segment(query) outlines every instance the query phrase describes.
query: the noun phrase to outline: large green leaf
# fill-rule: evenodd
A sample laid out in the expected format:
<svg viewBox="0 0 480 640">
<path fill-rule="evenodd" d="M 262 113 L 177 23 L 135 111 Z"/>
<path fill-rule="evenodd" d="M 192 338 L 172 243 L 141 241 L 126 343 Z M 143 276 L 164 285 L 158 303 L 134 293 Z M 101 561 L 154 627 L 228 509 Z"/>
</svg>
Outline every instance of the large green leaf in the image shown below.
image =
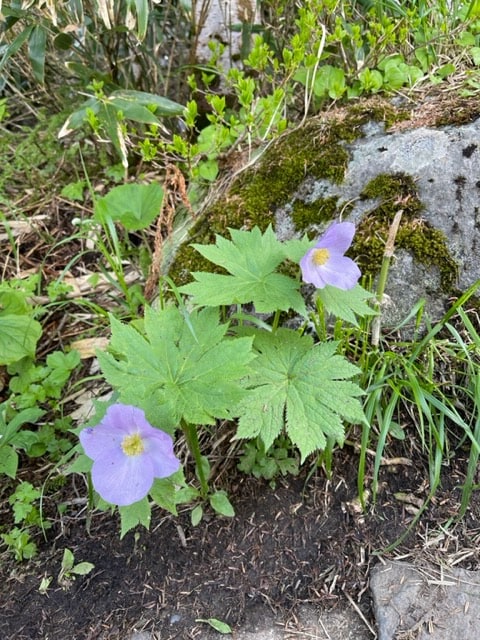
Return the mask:
<svg viewBox="0 0 480 640">
<path fill-rule="evenodd" d="M 133 0 L 133 3 L 135 6 L 137 18 L 137 36 L 140 41 L 143 41 L 144 37 L 145 37 L 148 25 L 149 9 L 149 5 L 148 0 Z"/>
<path fill-rule="evenodd" d="M 251 365 L 252 370 L 247 383 L 251 393 L 239 407 L 240 419 L 236 438 L 252 438 L 260 436 L 267 450 L 285 428 L 294 445 L 300 449 L 302 461 L 313 451 L 326 448 L 327 436 L 342 444 L 344 437 L 344 419 L 354 423 L 364 421 L 362 406 L 357 397 L 364 392 L 349 379 L 358 374 L 359 369 L 340 356 L 335 354 L 336 343 L 313 344 L 313 340 L 308 336 L 302 336 L 284 328 L 274 333 L 258 334 L 253 345 L 259 356 Z"/>
<path fill-rule="evenodd" d="M 158 184 L 154 183 L 147 185 L 130 183 L 114 187 L 107 195 L 97 200 L 94 215 L 97 221 L 104 222 L 109 218 L 124 225 L 125 228 L 132 231 L 146 228 L 153 222 L 160 213 L 163 201 L 163 188 Z"/>
<path fill-rule="evenodd" d="M 109 100 L 109 105 L 113 107 L 116 113 L 121 113 L 124 118 L 146 124 L 160 125 L 160 122 L 156 116 L 145 106 L 134 101 L 125 99 L 120 97 L 111 97 Z"/>
<path fill-rule="evenodd" d="M 8 365 L 21 359 L 26 356 L 34 357 L 37 343 L 41 335 L 42 331 L 41 324 L 27 315 L 2 314 L 0 317 L 0 365 Z"/>
<path fill-rule="evenodd" d="M 194 303 L 201 306 L 215 306 L 236 304 L 253 303 L 258 313 L 270 313 L 279 310 L 293 310 L 302 315 L 306 314 L 305 304 L 299 290 L 299 281 L 275 271 L 287 256 L 285 246 L 277 238 L 270 225 L 263 234 L 257 226 L 251 231 L 230 230 L 232 241 L 217 235 L 215 245 L 193 245 L 198 252 L 212 262 L 226 269 L 232 275 L 226 275 L 204 272 L 193 272 L 195 281 L 180 287 L 180 291 L 193 296 Z"/>
<path fill-rule="evenodd" d="M 231 418 L 233 409 L 246 393 L 240 381 L 248 374 L 248 365 L 254 357 L 251 348 L 252 338 L 231 339 L 224 337 L 228 326 L 219 324 L 218 311 L 210 308 L 188 314 L 173 306 L 157 311 L 147 308 L 145 314 L 145 335 L 111 317 L 112 334 L 111 348 L 115 355 L 104 353 L 98 353 L 100 365 L 107 380 L 119 393 L 121 401 L 139 406 L 145 410 L 150 420 L 164 430 L 173 434 L 181 419 L 194 424 L 213 424 L 216 418 Z"/>
</svg>

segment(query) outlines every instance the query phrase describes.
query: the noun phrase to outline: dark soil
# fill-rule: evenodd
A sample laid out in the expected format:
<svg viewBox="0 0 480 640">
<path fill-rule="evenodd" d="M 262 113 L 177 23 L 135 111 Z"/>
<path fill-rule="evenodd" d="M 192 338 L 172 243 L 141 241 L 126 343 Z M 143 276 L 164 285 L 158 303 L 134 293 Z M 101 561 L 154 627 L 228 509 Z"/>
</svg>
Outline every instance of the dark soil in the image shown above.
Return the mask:
<svg viewBox="0 0 480 640">
<path fill-rule="evenodd" d="M 384 465 L 381 474 L 381 489 L 376 505 L 362 514 L 356 502 L 356 456 L 348 447 L 336 453 L 334 472 L 329 480 L 321 468 L 306 468 L 300 477 L 279 480 L 275 489 L 266 482 L 242 475 L 230 464 L 230 496 L 237 513 L 233 519 L 208 516 L 194 529 L 190 524 L 188 511 L 175 518 L 156 510 L 150 532 L 142 528 L 119 539 L 118 517 L 103 513 L 88 514 L 83 502 L 76 512 L 73 504 L 47 533 L 49 539 L 40 545 L 38 557 L 27 563 L 17 564 L 3 554 L 0 590 L 0 638 L 15 640 L 64 640 L 67 628 L 70 639 L 86 640 L 127 638 L 132 629 L 154 632 L 159 639 L 199 638 L 206 627 L 195 620 L 215 617 L 235 627 L 248 620 L 250 613 L 260 605 L 288 617 L 303 603 L 313 603 L 326 609 L 339 606 L 347 593 L 359 606 L 368 620 L 372 621 L 368 584 L 369 568 L 376 554 L 398 538 L 412 520 L 412 504 L 398 499 L 398 491 L 424 500 L 427 492 L 423 465 Z M 444 488 L 415 529 L 396 551 L 413 554 L 421 548 L 425 531 L 434 529 L 438 521 L 444 521 L 458 508 L 454 486 L 460 482 L 454 469 L 449 469 Z M 61 587 L 57 580 L 65 547 L 73 551 L 76 562 L 87 561 L 95 565 L 94 571 Z M 69 484 L 62 489 L 63 497 L 46 498 L 46 509 L 53 507 L 49 502 L 85 493 L 73 485 L 75 477 L 69 476 Z M 54 577 L 45 595 L 38 592 L 42 577 Z M 474 522 L 480 510 L 475 500 L 470 511 Z M 478 560 L 478 553 L 469 556 L 469 567 Z M 466 522 L 462 534 L 468 539 Z"/>
</svg>

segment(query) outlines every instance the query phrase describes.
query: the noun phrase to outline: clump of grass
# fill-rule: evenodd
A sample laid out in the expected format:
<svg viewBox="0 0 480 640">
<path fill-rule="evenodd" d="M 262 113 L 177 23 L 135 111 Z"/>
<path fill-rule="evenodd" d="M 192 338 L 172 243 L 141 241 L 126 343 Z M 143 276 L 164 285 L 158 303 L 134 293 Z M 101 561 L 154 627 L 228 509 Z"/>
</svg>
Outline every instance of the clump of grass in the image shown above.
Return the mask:
<svg viewBox="0 0 480 640">
<path fill-rule="evenodd" d="M 466 309 L 467 304 L 477 290 L 479 283 L 475 283 L 455 302 L 438 323 L 429 327 L 425 335 L 407 342 L 381 343 L 378 348 L 363 354 L 362 365 L 366 395 L 364 409 L 367 420 L 361 436 L 358 476 L 359 495 L 363 496 L 367 474 L 367 455 L 373 448 L 372 492 L 374 500 L 378 492 L 380 467 L 394 438 L 404 439 L 408 431 L 414 455 L 424 455 L 428 463 L 429 481 L 428 503 L 441 485 L 442 471 L 459 449 L 468 450 L 469 459 L 458 516 L 464 515 L 475 487 L 474 476 L 480 452 L 480 385 L 478 373 L 480 337 Z M 422 305 L 418 305 L 416 312 L 422 314 Z"/>
</svg>

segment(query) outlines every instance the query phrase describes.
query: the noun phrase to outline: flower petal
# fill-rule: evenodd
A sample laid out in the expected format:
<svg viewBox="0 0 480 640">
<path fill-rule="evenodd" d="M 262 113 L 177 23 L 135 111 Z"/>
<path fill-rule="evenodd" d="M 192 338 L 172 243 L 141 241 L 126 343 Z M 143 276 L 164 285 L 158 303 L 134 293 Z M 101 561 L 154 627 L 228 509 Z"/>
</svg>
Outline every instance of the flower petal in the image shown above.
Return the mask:
<svg viewBox="0 0 480 640">
<path fill-rule="evenodd" d="M 332 254 L 328 262 L 317 269 L 321 272 L 321 280 L 326 284 L 345 290 L 351 289 L 355 287 L 361 275 L 360 270 L 354 261 L 347 257 L 337 254 Z"/>
<path fill-rule="evenodd" d="M 312 258 L 315 249 L 310 249 L 300 261 L 300 265 L 302 272 L 302 278 L 304 282 L 315 285 L 318 288 L 323 288 L 327 284 L 322 277 L 322 271 L 324 267 L 315 265 Z"/>
<path fill-rule="evenodd" d="M 321 237 L 317 243 L 316 248 L 326 248 L 341 253 L 345 253 L 351 244 L 355 233 L 355 227 L 354 223 L 348 222 L 333 222 Z"/>
<path fill-rule="evenodd" d="M 118 403 L 110 406 L 102 420 L 97 426 L 87 428 L 81 431 L 79 437 L 82 445 L 87 456 L 94 460 L 107 449 L 114 449 L 120 447 L 125 436 L 135 433 L 139 433 L 143 437 L 152 433 L 156 433 L 159 431 L 151 426 L 146 419 L 143 411 L 134 406 Z"/>
<path fill-rule="evenodd" d="M 153 474 L 155 478 L 162 478 L 170 476 L 180 468 L 180 462 L 175 456 L 173 449 L 173 440 L 167 433 L 154 428 L 154 432 L 144 439 L 147 454 L 152 462 Z"/>
<path fill-rule="evenodd" d="M 132 405 L 126 405 L 121 403 L 117 403 L 110 406 L 107 411 L 105 416 L 102 421 L 101 424 L 114 426 L 117 430 L 122 431 L 126 434 L 137 432 L 143 435 L 144 432 L 154 429 L 146 419 L 144 411 Z"/>
<path fill-rule="evenodd" d="M 122 450 L 114 453 L 110 452 L 95 461 L 92 467 L 92 481 L 95 489 L 106 502 L 120 506 L 126 506 L 134 503 L 145 497 L 153 484 L 154 477 L 152 461 L 148 455 L 126 456 Z"/>
<path fill-rule="evenodd" d="M 89 427 L 82 430 L 79 435 L 79 438 L 86 455 L 94 461 L 107 450 L 111 450 L 120 449 L 122 440 L 126 435 L 114 427 L 100 424 L 95 427 Z"/>
</svg>

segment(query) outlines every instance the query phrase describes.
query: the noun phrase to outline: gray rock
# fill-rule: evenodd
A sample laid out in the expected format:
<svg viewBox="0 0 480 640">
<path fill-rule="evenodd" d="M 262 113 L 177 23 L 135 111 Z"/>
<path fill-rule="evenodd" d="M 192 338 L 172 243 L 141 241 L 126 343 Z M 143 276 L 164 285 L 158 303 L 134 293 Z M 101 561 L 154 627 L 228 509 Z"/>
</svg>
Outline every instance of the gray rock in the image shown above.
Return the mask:
<svg viewBox="0 0 480 640">
<path fill-rule="evenodd" d="M 419 568 L 407 563 L 387 561 L 374 567 L 371 573 L 370 584 L 374 605 L 374 611 L 378 629 L 378 640 L 405 640 L 409 639 L 424 640 L 477 640 L 480 636 L 480 572 L 453 568 L 440 569 L 431 565 L 425 565 Z"/>
<path fill-rule="evenodd" d="M 360 197 L 362 192 L 372 179 L 380 175 L 405 174 L 411 177 L 417 186 L 419 199 L 424 207 L 420 219 L 444 233 L 448 252 L 458 267 L 457 288 L 463 292 L 480 278 L 480 119 L 468 125 L 433 128 L 422 127 L 390 134 L 377 126 L 365 126 L 363 137 L 343 146 L 351 156 L 343 182 L 338 184 L 325 179 L 315 180 L 308 176 L 289 202 L 275 211 L 276 229 L 281 240 L 292 236 L 291 212 L 293 201 L 300 200 L 309 204 L 331 197 L 337 197 L 337 211 L 350 205 L 347 218 L 359 224 L 365 214 L 374 210 L 381 202 Z M 384 310 L 387 324 L 394 325 L 404 319 L 414 305 L 422 298 L 426 300 L 425 308 L 431 320 L 439 320 L 447 307 L 450 292 L 442 291 L 439 268 L 420 263 L 411 255 L 400 250 L 395 255 L 391 268 L 386 292 L 393 303 Z"/>
</svg>

